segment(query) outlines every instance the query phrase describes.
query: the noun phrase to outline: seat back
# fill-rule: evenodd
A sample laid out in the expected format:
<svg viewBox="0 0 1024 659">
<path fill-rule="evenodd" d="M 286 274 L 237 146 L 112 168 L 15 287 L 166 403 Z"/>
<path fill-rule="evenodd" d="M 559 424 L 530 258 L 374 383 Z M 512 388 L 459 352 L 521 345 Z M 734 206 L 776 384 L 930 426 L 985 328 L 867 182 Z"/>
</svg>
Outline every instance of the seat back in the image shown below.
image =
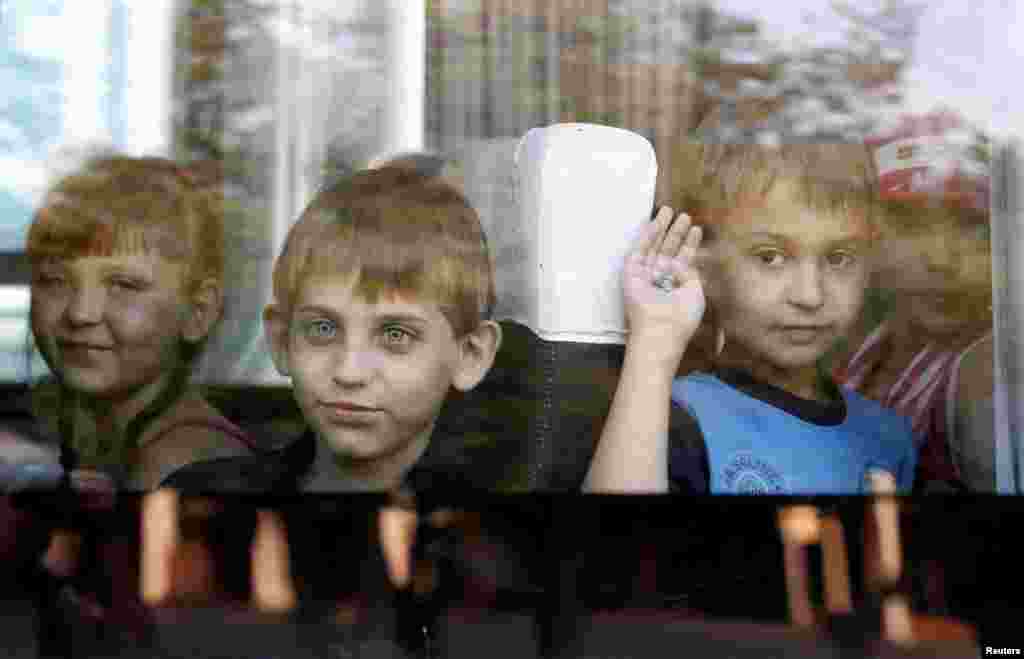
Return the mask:
<svg viewBox="0 0 1024 659">
<path fill-rule="evenodd" d="M 623 259 L 634 232 L 651 217 L 657 166 L 652 147 L 644 137 L 621 129 L 590 124 L 562 124 L 530 130 L 521 140 L 495 140 L 469 144 L 457 159 L 462 162 L 462 187 L 481 217 L 494 261 L 498 299 L 495 316 L 502 321 L 505 337 L 495 365 L 483 383 L 453 407 L 454 423 L 469 423 L 475 418 L 481 434 L 490 433 L 493 460 L 478 454 L 483 469 L 491 462 L 511 465 L 500 481 L 514 489 L 553 491 L 576 489 L 581 485 L 610 407 L 622 365 L 626 331 L 620 280 Z"/>
</svg>

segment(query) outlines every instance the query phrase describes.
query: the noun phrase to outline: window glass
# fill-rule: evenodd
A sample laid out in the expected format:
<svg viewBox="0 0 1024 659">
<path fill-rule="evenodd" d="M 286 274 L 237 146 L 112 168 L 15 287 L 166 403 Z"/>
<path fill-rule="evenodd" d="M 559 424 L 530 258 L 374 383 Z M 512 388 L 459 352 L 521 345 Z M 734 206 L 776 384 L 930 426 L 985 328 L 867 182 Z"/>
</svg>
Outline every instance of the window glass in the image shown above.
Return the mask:
<svg viewBox="0 0 1024 659">
<path fill-rule="evenodd" d="M 0 5 L 0 79 L 8 92 L 0 106 L 0 252 L 19 252 L 30 215 L 47 183 L 85 150 L 100 148 L 169 154 L 191 164 L 202 180 L 225 194 L 228 222 L 228 297 L 224 324 L 202 363 L 200 376 L 210 382 L 279 383 L 261 336 L 260 310 L 270 297 L 270 267 L 291 222 L 323 181 L 393 155 L 428 151 L 445 161 L 444 173 L 461 183 L 485 220 L 499 273 L 498 291 L 503 304 L 519 304 L 522 233 L 516 230 L 514 147 L 528 128 L 559 122 L 595 122 L 626 128 L 649 139 L 660 165 L 657 199 L 668 200 L 680 142 L 690 139 L 745 140 L 766 143 L 824 140 L 867 141 L 890 158 L 883 172 L 901 185 L 950 190 L 969 210 L 934 220 L 942 230 L 925 231 L 911 201 L 892 216 L 909 254 L 952 262 L 952 290 L 920 304 L 941 316 L 962 302 L 974 310 L 962 332 L 978 339 L 993 331 L 993 314 L 1001 319 L 995 342 L 1005 369 L 1016 368 L 1011 342 L 1018 333 L 1019 297 L 1011 294 L 1016 241 L 1004 239 L 993 263 L 990 245 L 1000 236 L 1016 236 L 1015 216 L 992 213 L 1017 189 L 1011 170 L 995 193 L 988 188 L 993 161 L 1015 162 L 1014 140 L 1021 136 L 1018 39 L 1022 12 L 1014 3 L 965 0 L 765 3 L 752 0 L 645 0 L 427 0 L 423 2 L 190 0 L 137 3 L 103 0 L 84 9 L 69 0 L 8 0 Z M 4 296 L 0 342 L 7 353 L 23 343 L 23 292 Z M 889 274 L 876 283 L 869 305 L 871 323 L 883 322 L 907 294 Z M 987 402 L 951 401 L 980 413 L 1003 394 L 1001 428 L 1008 428 L 1020 400 L 1011 385 Z M 913 151 L 928 167 L 919 171 L 900 158 Z M 16 379 L 13 356 L 4 362 L 1 378 Z M 979 302 L 994 279 L 996 301 Z"/>
<path fill-rule="evenodd" d="M 143 4 L 112 0 L 83 3 L 66 0 L 13 0 L 0 4 L 0 78 L 5 94 L 0 105 L 0 291 L 0 381 L 10 382 L 41 375 L 46 371 L 37 355 L 30 363 L 26 354 L 27 266 L 21 254 L 32 214 L 49 182 L 93 153 L 115 150 L 133 154 L 167 155 L 171 146 L 171 116 L 172 0 L 158 0 Z"/>
</svg>

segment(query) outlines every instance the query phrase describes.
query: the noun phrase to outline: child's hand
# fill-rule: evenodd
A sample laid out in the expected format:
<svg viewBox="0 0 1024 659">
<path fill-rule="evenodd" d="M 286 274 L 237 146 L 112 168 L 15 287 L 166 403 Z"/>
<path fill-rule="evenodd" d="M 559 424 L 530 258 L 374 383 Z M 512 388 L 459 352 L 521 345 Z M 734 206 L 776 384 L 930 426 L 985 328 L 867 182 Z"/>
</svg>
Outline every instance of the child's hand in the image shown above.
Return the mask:
<svg viewBox="0 0 1024 659">
<path fill-rule="evenodd" d="M 672 223 L 673 210 L 662 206 L 654 220 L 644 227 L 626 257 L 623 279 L 625 311 L 630 331 L 630 343 L 642 341 L 645 352 L 657 351 L 676 367 L 687 343 L 697 330 L 705 309 L 704 289 L 695 262 L 702 235 L 700 227 L 690 227 L 690 217 L 681 212 Z"/>
</svg>

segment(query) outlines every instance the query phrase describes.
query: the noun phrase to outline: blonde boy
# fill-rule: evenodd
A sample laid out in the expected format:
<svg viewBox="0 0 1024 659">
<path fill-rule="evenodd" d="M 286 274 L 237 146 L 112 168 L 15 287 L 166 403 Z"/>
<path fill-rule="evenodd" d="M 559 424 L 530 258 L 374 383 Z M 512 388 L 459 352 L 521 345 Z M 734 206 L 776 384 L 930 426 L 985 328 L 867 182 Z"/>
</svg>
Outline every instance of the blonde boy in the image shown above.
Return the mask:
<svg viewBox="0 0 1024 659">
<path fill-rule="evenodd" d="M 665 491 L 706 469 L 711 493 L 846 494 L 863 492 L 869 473 L 877 468 L 891 473 L 905 492 L 911 487 L 916 457 L 908 425 L 904 419 L 851 391 L 841 389 L 819 373 L 818 362 L 848 332 L 861 311 L 876 234 L 873 212 L 873 173 L 867 151 L 858 145 L 800 144 L 769 147 L 752 144 L 694 146 L 692 161 L 680 167 L 675 187 L 695 220 L 682 213 L 673 223 L 671 209 L 663 209 L 629 254 L 624 275 L 625 304 L 630 330 L 624 368 L 608 420 L 585 485 L 591 489 L 618 491 Z M 667 424 L 669 405 L 681 406 L 695 421 L 693 433 L 706 449 L 706 467 L 695 463 L 694 452 L 681 452 L 669 443 Z M 677 370 L 702 322 L 713 345 L 706 371 L 676 379 Z"/>
<path fill-rule="evenodd" d="M 389 490 L 417 477 L 427 486 L 430 481 L 453 476 L 430 449 L 445 438 L 434 437 L 435 424 L 450 389 L 466 392 L 479 383 L 492 365 L 501 340 L 501 326 L 487 317 L 494 303 L 494 283 L 486 241 L 477 215 L 460 194 L 448 184 L 405 167 L 390 166 L 358 173 L 321 191 L 291 229 L 273 272 L 274 301 L 264 312 L 265 331 L 276 368 L 292 380 L 295 398 L 310 430 L 278 454 L 257 459 L 264 467 L 258 468 L 249 460 L 202 467 L 182 476 L 178 486 L 221 489 L 327 491 Z"/>
<path fill-rule="evenodd" d="M 501 326 L 488 318 L 495 299 L 492 269 L 486 242 L 477 214 L 450 184 L 405 166 L 391 165 L 358 173 L 320 191 L 291 229 L 273 271 L 274 301 L 264 311 L 265 334 L 277 369 L 292 380 L 295 399 L 310 429 L 279 451 L 265 455 L 207 462 L 177 472 L 169 485 L 185 491 L 254 491 L 275 493 L 404 490 L 455 487 L 488 487 L 446 460 L 439 445 L 458 438 L 439 437 L 435 425 L 450 390 L 469 391 L 482 380 L 493 363 L 501 341 Z M 312 562 L 291 555 L 287 520 L 307 520 L 301 503 L 291 515 L 262 510 L 257 519 L 253 550 L 253 599 L 256 607 L 279 612 L 289 610 L 318 587 L 332 584 Z M 164 602 L 174 594 L 166 564 L 175 551 L 176 504 L 153 498 L 146 515 L 151 537 L 145 596 L 150 603 Z M 390 506 L 378 516 L 383 552 L 392 581 L 401 588 L 411 577 L 409 563 L 416 525 L 416 513 Z M 321 536 L 317 543 L 338 543 L 354 566 L 371 576 L 374 568 L 365 555 L 367 548 L 350 539 L 365 531 L 361 512 L 354 506 L 336 520 L 338 533 Z"/>
</svg>

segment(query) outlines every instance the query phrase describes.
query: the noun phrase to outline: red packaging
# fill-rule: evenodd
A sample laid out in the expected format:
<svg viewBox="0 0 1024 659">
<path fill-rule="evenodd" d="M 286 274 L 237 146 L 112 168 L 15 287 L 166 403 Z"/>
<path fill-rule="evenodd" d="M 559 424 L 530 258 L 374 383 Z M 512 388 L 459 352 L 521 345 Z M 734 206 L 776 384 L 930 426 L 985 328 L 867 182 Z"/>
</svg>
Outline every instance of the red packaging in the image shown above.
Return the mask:
<svg viewBox="0 0 1024 659">
<path fill-rule="evenodd" d="M 922 115 L 903 115 L 895 126 L 865 140 L 872 151 L 879 176 L 879 195 L 884 200 L 906 200 L 910 201 L 931 199 L 963 205 L 981 211 L 988 211 L 990 183 L 984 147 L 977 135 L 958 115 L 949 111 L 940 111 Z"/>
</svg>

